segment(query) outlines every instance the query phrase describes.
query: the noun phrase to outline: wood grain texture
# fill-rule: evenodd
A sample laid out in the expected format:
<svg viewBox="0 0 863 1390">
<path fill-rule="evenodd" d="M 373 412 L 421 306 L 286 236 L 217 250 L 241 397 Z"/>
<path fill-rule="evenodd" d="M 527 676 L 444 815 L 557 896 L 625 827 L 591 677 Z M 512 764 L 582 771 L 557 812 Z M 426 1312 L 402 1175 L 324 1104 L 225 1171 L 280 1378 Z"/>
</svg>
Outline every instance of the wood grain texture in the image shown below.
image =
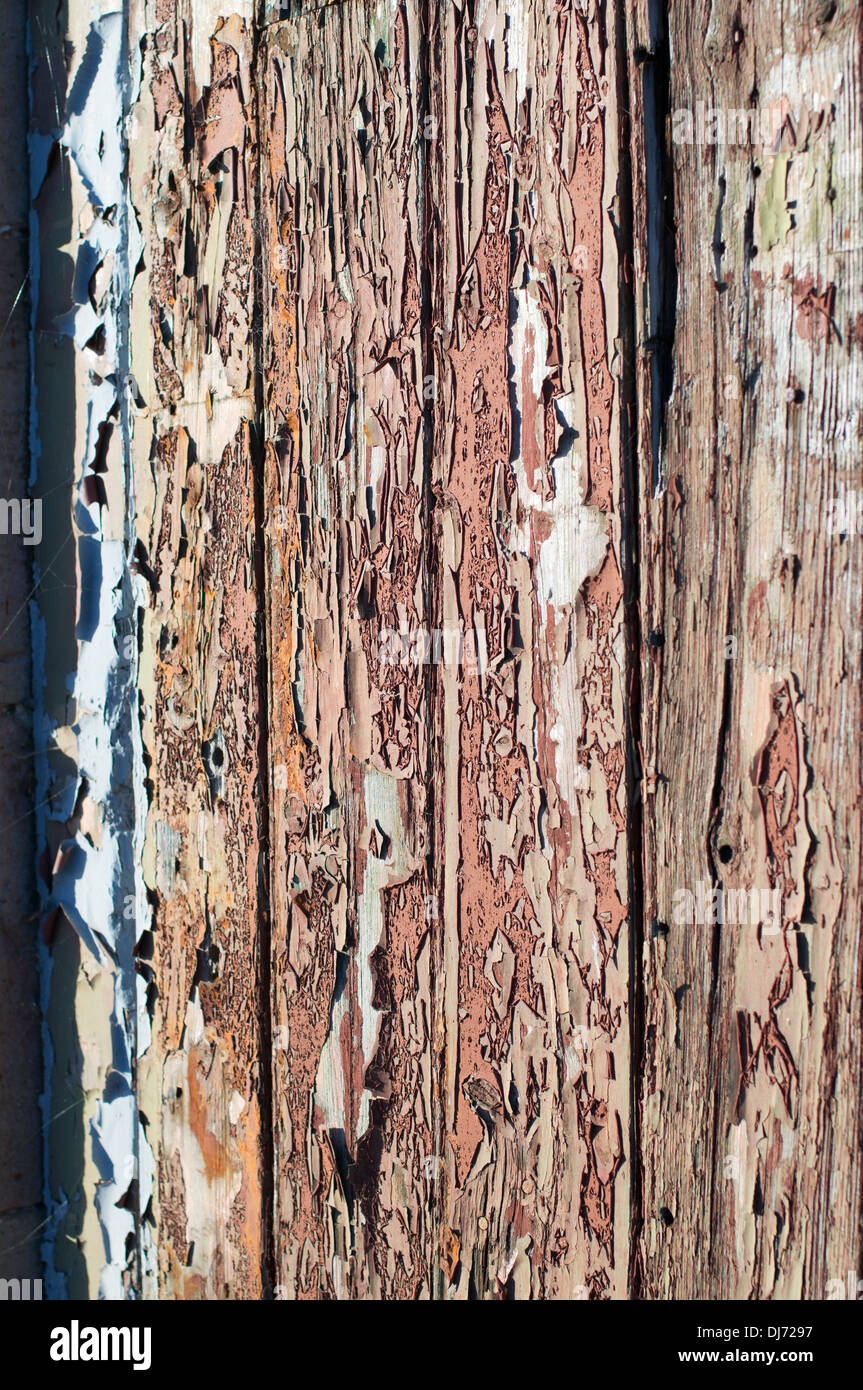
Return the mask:
<svg viewBox="0 0 863 1390">
<path fill-rule="evenodd" d="M 136 1185 L 105 1187 L 80 1123 L 50 1169 L 51 1217 L 67 1288 L 167 1299 L 441 1300 L 810 1299 L 843 1296 L 861 1258 L 860 622 L 861 606 L 861 12 L 854 0 L 668 4 L 653 0 L 308 0 L 132 0 L 123 10 L 123 62 L 104 130 L 120 132 L 126 227 L 110 269 L 109 335 L 72 348 L 54 328 L 67 300 L 40 289 L 37 385 L 56 377 L 59 424 L 42 408 L 40 438 L 62 460 L 64 418 L 83 460 L 51 540 L 87 507 L 118 578 L 97 633 L 123 622 L 123 677 L 104 674 L 110 747 L 108 813 L 92 806 L 66 674 L 90 649 L 67 635 L 90 573 L 70 563 L 46 630 L 59 658 L 44 668 L 44 704 L 63 739 L 50 775 L 84 791 L 40 830 L 52 853 L 107 826 L 132 877 L 111 879 L 113 920 L 134 909 L 110 970 L 97 951 L 101 901 L 48 885 L 55 979 L 45 1014 L 56 1048 L 52 1085 L 87 1058 L 85 1121 L 101 1123 L 112 1099 L 118 1021 L 136 1055 L 126 1069 Z M 61 281 L 72 220 L 82 245 L 115 225 L 79 178 L 66 207 L 61 164 L 46 159 L 38 205 L 44 285 Z M 79 1206 L 58 1205 L 80 1147 Z M 70 22 L 76 63 L 89 39 L 80 5 Z"/>
<path fill-rule="evenodd" d="M 669 153 L 673 163 L 673 241 L 648 228 L 672 209 L 652 209 L 648 179 L 636 177 L 635 235 L 641 376 L 641 619 L 646 641 L 643 660 L 644 866 L 644 1054 L 640 1090 L 644 1204 L 639 1251 L 645 1296 L 667 1298 L 826 1298 L 858 1270 L 860 1234 L 860 638 L 861 582 L 859 536 L 830 533 L 831 504 L 859 486 L 861 385 L 860 11 L 857 5 L 787 4 L 669 6 L 667 35 L 633 15 L 630 51 L 643 59 L 632 80 L 636 151 L 640 116 L 649 124 L 650 82 L 661 96 L 664 47 L 670 41 Z M 647 264 L 652 254 L 677 262 L 673 347 L 654 336 L 669 317 L 650 295 L 663 280 Z M 650 413 L 650 356 L 670 347 L 673 381 L 661 433 Z M 700 883 L 706 904 L 699 922 L 681 920 Z"/>
</svg>

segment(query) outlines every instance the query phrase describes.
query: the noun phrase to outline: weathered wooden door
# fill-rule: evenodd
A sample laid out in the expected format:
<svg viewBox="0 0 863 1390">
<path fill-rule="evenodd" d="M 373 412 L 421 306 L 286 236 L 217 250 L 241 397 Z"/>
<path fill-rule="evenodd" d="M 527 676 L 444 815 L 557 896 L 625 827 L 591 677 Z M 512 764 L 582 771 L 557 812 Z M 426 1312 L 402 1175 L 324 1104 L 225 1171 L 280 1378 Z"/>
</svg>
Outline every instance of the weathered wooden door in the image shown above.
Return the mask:
<svg viewBox="0 0 863 1390">
<path fill-rule="evenodd" d="M 861 1264 L 861 405 L 863 401 L 861 10 L 855 0 L 696 0 L 351 0 L 283 5 L 230 0 L 33 0 L 34 495 L 45 499 L 35 650 L 47 1099 L 58 1121 L 45 1148 L 48 1280 L 56 1293 L 148 1298 L 525 1299 L 823 1298 Z"/>
</svg>

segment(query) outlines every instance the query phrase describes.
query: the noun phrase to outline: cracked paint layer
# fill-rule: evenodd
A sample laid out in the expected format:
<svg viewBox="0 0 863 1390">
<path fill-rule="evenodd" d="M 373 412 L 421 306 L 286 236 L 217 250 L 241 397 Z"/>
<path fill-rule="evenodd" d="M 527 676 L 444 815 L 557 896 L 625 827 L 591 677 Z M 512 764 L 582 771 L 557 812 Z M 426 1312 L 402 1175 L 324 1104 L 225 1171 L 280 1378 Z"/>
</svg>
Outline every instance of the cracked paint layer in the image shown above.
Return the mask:
<svg viewBox="0 0 863 1390">
<path fill-rule="evenodd" d="M 34 7 L 34 488 L 47 498 L 33 623 L 43 755 L 39 766 L 50 1288 L 108 1298 L 426 1300 L 820 1298 L 860 1262 L 859 568 L 852 534 L 825 521 L 860 485 L 859 5 L 792 0 L 780 17 L 762 0 L 743 8 L 570 0 L 354 0 L 297 6 L 214 0 Z M 702 100 L 706 72 L 717 108 L 745 114 L 753 90 L 774 119 L 764 148 L 673 135 Z M 694 922 L 678 920 L 675 903 L 706 900 Z"/>
<path fill-rule="evenodd" d="M 626 1176 L 627 1076 L 627 880 L 618 440 L 612 419 L 617 253 L 603 202 L 614 198 L 617 138 L 607 72 L 614 51 L 593 17 L 567 12 L 550 33 L 534 5 L 473 7 L 347 6 L 268 30 L 262 206 L 268 213 L 265 382 L 273 848 L 272 887 L 278 1278 L 286 1296 L 561 1296 L 623 1288 L 626 1271 Z M 475 659 L 416 659 L 418 629 L 457 635 L 449 650 Z M 524 99 L 527 72 L 549 73 L 533 105 Z M 395 631 L 407 660 L 382 660 L 382 643 Z M 431 53 L 428 88 L 418 59 L 421 24 Z M 579 91 L 577 110 L 565 113 L 564 93 Z"/>
<path fill-rule="evenodd" d="M 161 1235 L 149 1296 L 184 1298 L 259 1298 L 265 1276 L 263 1151 L 268 1093 L 260 1055 L 266 1030 L 260 971 L 265 814 L 262 792 L 256 501 L 254 235 L 257 133 L 250 4 L 225 17 L 217 4 L 167 5 L 158 0 L 133 9 L 134 43 L 141 54 L 142 85 L 131 115 L 130 187 L 145 241 L 131 306 L 135 473 L 140 498 L 135 557 L 145 590 L 141 605 L 141 703 L 149 801 L 142 863 L 153 921 L 143 961 L 153 1042 L 141 1066 L 140 1094 L 151 1124 L 157 1175 L 152 1217 Z"/>
<path fill-rule="evenodd" d="M 435 85 L 432 101 L 442 134 L 433 154 L 437 360 L 444 393 L 434 448 L 443 613 L 472 627 L 485 659 L 477 673 L 443 671 L 436 702 L 438 745 L 444 754 L 440 880 L 444 909 L 437 968 L 448 982 L 440 1018 L 444 1172 L 440 1191 L 444 1289 L 449 1297 L 552 1298 L 620 1296 L 626 1286 L 630 1155 L 628 1151 L 628 866 L 619 459 L 613 368 L 617 330 L 618 252 L 608 211 L 616 197 L 615 39 L 593 7 L 560 6 L 550 21 L 537 5 L 513 3 L 443 10 L 433 49 L 441 70 L 456 73 L 456 83 Z"/>
<path fill-rule="evenodd" d="M 415 97 L 421 82 L 417 5 L 335 6 L 316 20 L 272 25 L 260 74 L 267 154 L 262 175 L 262 206 L 266 209 L 265 358 L 267 597 L 270 668 L 271 867 L 276 1278 L 282 1297 L 429 1297 L 433 1284 L 435 1151 L 431 1032 L 431 932 L 428 669 L 387 662 L 381 632 L 421 628 L 430 603 L 421 317 L 422 135 Z"/>
</svg>

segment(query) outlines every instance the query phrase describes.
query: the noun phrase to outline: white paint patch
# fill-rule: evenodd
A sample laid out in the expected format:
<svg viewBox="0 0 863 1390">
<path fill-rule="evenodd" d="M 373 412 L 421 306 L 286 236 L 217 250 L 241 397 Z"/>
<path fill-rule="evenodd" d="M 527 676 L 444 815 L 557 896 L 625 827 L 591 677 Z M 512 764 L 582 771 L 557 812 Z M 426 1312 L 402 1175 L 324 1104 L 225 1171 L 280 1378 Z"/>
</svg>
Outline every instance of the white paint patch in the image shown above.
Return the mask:
<svg viewBox="0 0 863 1390">
<path fill-rule="evenodd" d="M 508 23 L 506 36 L 507 71 L 517 73 L 516 101 L 519 105 L 525 100 L 529 76 L 528 55 L 528 38 L 531 12 L 535 7 L 527 0 L 504 0 L 504 9 Z"/>
<path fill-rule="evenodd" d="M 523 554 L 529 555 L 531 516 L 543 515 L 548 536 L 542 541 L 536 573 L 537 603 L 541 630 L 545 633 L 551 621 L 564 637 L 566 625 L 573 621 L 578 594 L 586 579 L 600 567 L 608 549 L 605 518 L 599 509 L 585 505 L 586 462 L 575 434 L 575 397 L 560 397 L 555 406 L 566 428 L 569 444 L 553 459 L 554 497 L 546 499 L 528 483 L 522 452 L 513 463 L 524 522 L 515 542 Z M 571 810 L 576 806 L 576 791 L 584 789 L 577 755 L 582 733 L 582 683 L 584 676 L 577 664 L 577 643 L 572 642 L 565 661 L 561 642 L 560 660 L 551 666 L 552 704 L 556 717 L 548 732 L 557 749 L 556 765 L 558 785 Z M 538 302 L 527 287 L 514 292 L 515 310 L 510 327 L 510 354 L 516 406 L 525 429 L 524 366 L 529 366 L 528 382 L 534 402 L 539 402 L 547 373 L 548 333 Z"/>
<path fill-rule="evenodd" d="M 389 840 L 386 859 L 368 854 L 357 904 L 357 1007 L 361 1021 L 360 1043 L 364 1068 L 372 1061 L 377 1045 L 379 1015 L 372 1005 L 374 983 L 370 962 L 371 955 L 380 942 L 384 931 L 383 890 L 407 881 L 418 868 L 404 839 L 397 779 L 368 767 L 365 773 L 365 812 L 367 825 L 376 830 L 379 849 L 384 834 Z M 341 1058 L 341 1028 L 348 1009 L 347 990 L 334 1006 L 332 1024 L 322 1051 L 316 1079 L 315 1098 L 323 1112 L 328 1126 L 347 1130 L 345 1108 L 346 1080 Z M 361 1137 L 368 1128 L 370 1116 L 370 1092 L 364 1091 L 361 1098 L 355 1137 Z"/>
<path fill-rule="evenodd" d="M 78 63 L 69 88 L 65 124 L 56 137 L 67 152 L 84 210 L 77 223 L 82 232 L 70 249 L 76 260 L 75 304 L 58 326 L 81 348 L 99 325 L 104 330 L 106 371 L 95 380 L 79 358 L 76 367 L 79 417 L 78 456 L 74 458 L 75 497 L 70 542 L 76 547 L 78 580 L 77 663 L 69 681 L 76 721 L 73 728 L 78 774 L 62 788 L 52 786 L 45 750 L 63 734 L 41 714 L 40 801 L 59 791 L 50 814 L 70 816 L 80 787 L 85 780 L 90 800 L 102 810 L 97 844 L 79 832 L 65 847 L 70 851 L 42 903 L 46 911 L 59 905 L 79 935 L 91 961 L 112 976 L 111 1057 L 99 1059 L 105 1087 L 90 1124 L 91 1155 L 100 1179 L 94 1198 L 106 1253 L 98 1290 L 103 1299 L 127 1298 L 130 1262 L 126 1247 L 136 1242 L 136 1215 L 125 1203 L 133 1180 L 137 1180 L 139 1210 L 144 1210 L 152 1195 L 154 1164 L 139 1118 L 134 1088 L 134 1053 L 150 1041 L 144 988 L 136 969 L 134 948 L 150 921 L 140 859 L 146 811 L 143 758 L 135 690 L 137 643 L 127 644 L 125 634 L 133 632 L 139 582 L 129 570 L 133 508 L 126 423 L 129 267 L 138 264 L 142 243 L 125 184 L 125 88 L 134 78 L 127 67 L 124 16 L 115 11 L 95 20 L 78 46 Z M 123 447 L 109 456 L 108 506 L 85 503 L 83 488 L 102 429 L 118 413 Z M 49 1287 L 63 1295 L 49 1246 L 67 1206 L 45 1191 L 49 1210 L 47 1262 Z M 37 687 L 44 679 L 47 659 L 42 622 L 34 620 L 34 660 Z M 100 266 L 102 295 L 94 311 L 86 288 Z M 51 401 L 40 402 L 34 395 L 34 434 L 41 409 L 51 411 Z M 43 1004 L 49 1002 L 51 959 L 43 980 Z M 144 1232 L 145 1264 L 152 1260 L 151 1243 Z M 45 843 L 45 816 L 39 822 L 40 842 Z M 46 1047 L 47 1076 L 54 1057 Z M 43 1103 L 50 1114 L 51 1098 L 47 1091 Z"/>
</svg>

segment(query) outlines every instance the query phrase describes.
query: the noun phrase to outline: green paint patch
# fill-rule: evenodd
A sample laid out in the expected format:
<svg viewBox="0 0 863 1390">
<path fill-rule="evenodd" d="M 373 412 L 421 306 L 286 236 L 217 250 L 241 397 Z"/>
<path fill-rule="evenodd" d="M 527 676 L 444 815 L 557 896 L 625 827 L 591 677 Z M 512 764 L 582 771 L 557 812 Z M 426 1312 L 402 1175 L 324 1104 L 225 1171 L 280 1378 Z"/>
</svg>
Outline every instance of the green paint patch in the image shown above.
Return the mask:
<svg viewBox="0 0 863 1390">
<path fill-rule="evenodd" d="M 792 227 L 792 218 L 787 205 L 787 184 L 789 153 L 776 156 L 758 209 L 759 225 L 759 243 L 762 250 L 767 251 L 785 242 Z"/>
</svg>

